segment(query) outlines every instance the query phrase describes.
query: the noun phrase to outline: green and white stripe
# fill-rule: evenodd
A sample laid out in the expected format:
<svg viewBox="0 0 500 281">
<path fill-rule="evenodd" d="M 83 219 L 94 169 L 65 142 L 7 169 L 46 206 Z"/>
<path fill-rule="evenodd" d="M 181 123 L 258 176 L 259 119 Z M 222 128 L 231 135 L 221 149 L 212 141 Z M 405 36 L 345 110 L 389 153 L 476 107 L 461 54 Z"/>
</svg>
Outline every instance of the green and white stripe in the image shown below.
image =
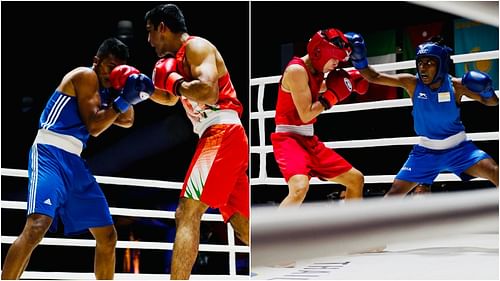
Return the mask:
<svg viewBox="0 0 500 281">
<path fill-rule="evenodd" d="M 370 65 L 374 65 L 379 64 L 396 62 L 396 34 L 395 30 L 387 30 L 383 31 L 379 31 L 368 33 L 365 35 L 363 34 L 367 48 L 368 54 L 367 58 Z M 387 72 L 388 73 L 396 73 L 395 71 Z"/>
</svg>

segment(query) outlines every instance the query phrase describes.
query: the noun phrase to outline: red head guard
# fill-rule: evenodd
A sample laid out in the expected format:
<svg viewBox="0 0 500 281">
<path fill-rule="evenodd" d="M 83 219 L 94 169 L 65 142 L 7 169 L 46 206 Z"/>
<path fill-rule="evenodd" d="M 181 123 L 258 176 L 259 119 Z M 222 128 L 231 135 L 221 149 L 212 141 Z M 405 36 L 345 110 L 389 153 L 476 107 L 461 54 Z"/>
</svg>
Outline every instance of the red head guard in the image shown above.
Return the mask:
<svg viewBox="0 0 500 281">
<path fill-rule="evenodd" d="M 348 61 L 351 50 L 347 39 L 341 31 L 337 29 L 331 28 L 325 30 L 321 30 L 312 36 L 307 46 L 307 51 L 313 66 L 317 71 L 322 72 L 325 64 L 332 58 L 342 61 Z"/>
</svg>

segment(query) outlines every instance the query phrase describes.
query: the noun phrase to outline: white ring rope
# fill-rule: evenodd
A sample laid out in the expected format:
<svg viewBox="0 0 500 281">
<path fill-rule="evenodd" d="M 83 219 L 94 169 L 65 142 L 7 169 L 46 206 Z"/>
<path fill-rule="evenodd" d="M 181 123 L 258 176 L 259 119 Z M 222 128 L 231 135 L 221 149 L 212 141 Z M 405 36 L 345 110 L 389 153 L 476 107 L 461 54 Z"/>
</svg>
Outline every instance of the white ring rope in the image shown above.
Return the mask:
<svg viewBox="0 0 500 281">
<path fill-rule="evenodd" d="M 102 184 L 122 185 L 131 186 L 137 186 L 158 188 L 169 189 L 182 189 L 182 183 L 155 180 L 151 180 L 128 178 L 115 177 L 103 176 L 95 176 L 97 181 Z M 13 169 L 6 168 L 2 168 L 0 173 L 4 176 L 23 177 L 28 177 L 27 170 Z"/>
<path fill-rule="evenodd" d="M 499 26 L 498 3 L 497 1 L 463 1 L 451 3 L 446 1 L 407 1 L 415 5 L 419 5 L 447 13 L 456 15 L 460 17 L 470 19 L 479 22 L 498 27 Z"/>
<path fill-rule="evenodd" d="M 52 280 L 56 279 L 71 280 L 91 280 L 95 279 L 94 273 L 61 272 L 52 272 L 30 271 L 25 271 L 22 276 L 23 278 L 35 280 L 45 279 Z M 126 273 L 114 273 L 114 280 L 169 280 L 170 275 L 166 274 L 142 274 Z M 222 280 L 227 279 L 228 275 L 191 275 L 190 280 Z M 240 275 L 231 276 L 231 280 L 248 280 L 248 276 Z"/>
<path fill-rule="evenodd" d="M 405 107 L 412 106 L 411 100 L 408 98 L 404 98 L 402 99 L 397 99 L 377 101 L 364 102 L 360 103 L 346 104 L 342 104 L 336 105 L 328 110 L 322 112 L 321 114 L 337 113 L 342 112 L 348 112 L 366 110 L 380 109 L 401 107 Z M 275 117 L 275 110 L 268 110 L 270 111 L 253 112 L 251 115 L 251 119 L 258 119 L 273 118 Z M 464 96 L 462 98 L 462 102 L 469 102 L 474 100 Z M 497 90 L 494 92 L 499 96 L 499 91 Z"/>
<path fill-rule="evenodd" d="M 284 211 L 275 207 L 257 207 L 252 209 L 252 267 L 277 264 L 284 261 L 348 254 L 386 245 L 390 243 L 417 240 L 434 237 L 444 237 L 461 233 L 498 232 L 498 215 L 499 201 L 498 188 L 491 189 L 445 193 L 437 193 L 419 197 L 368 198 L 362 201 L 351 201 L 345 204 L 305 203 L 299 208 L 288 208 Z"/>
<path fill-rule="evenodd" d="M 117 241 L 116 248 L 120 248 L 124 249 L 128 248 L 135 249 L 173 250 L 173 243 L 163 242 L 134 241 Z M 39 245 L 62 246 L 94 247 L 96 246 L 96 241 L 93 239 L 83 239 L 61 238 L 50 238 L 44 237 Z M 231 246 L 227 245 L 205 244 L 200 244 L 199 251 L 216 252 L 225 252 L 234 251 L 238 252 L 249 253 L 249 250 L 247 246 Z M 1 243 L 6 243 L 10 244 L 14 242 L 17 236 L 1 236 Z"/>
<path fill-rule="evenodd" d="M 109 207 L 111 215 L 116 215 L 134 217 L 160 218 L 171 219 L 175 219 L 175 211 L 169 211 L 151 210 L 123 208 Z M 1 200 L 2 208 L 11 209 L 26 210 L 27 203 L 18 201 L 7 201 Z M 223 217 L 219 214 L 203 214 L 202 221 L 223 221 Z"/>
<path fill-rule="evenodd" d="M 250 253 L 249 246 L 243 246 L 235 245 L 235 237 L 234 230 L 230 224 L 226 224 L 227 230 L 228 245 L 200 244 L 198 250 L 209 252 L 228 252 L 229 256 L 229 275 L 232 279 L 238 277 L 236 270 L 236 253 Z M 167 189 L 182 189 L 182 183 L 153 180 L 135 179 L 104 176 L 95 176 L 96 180 L 102 184 L 121 185 Z M 169 211 L 136 209 L 109 207 L 111 215 L 154 218 L 175 219 L 175 211 Z M 135 241 L 117 241 L 116 248 L 152 249 L 161 250 L 172 250 L 173 243 L 159 242 Z M 95 247 L 95 240 L 83 239 L 53 238 L 44 238 L 39 245 L 77 246 L 88 247 Z M 81 279 L 80 276 L 87 276 L 94 278 L 92 273 L 46 272 L 41 275 L 36 275 L 36 279 L 55 279 L 59 278 L 68 279 Z M 26 210 L 27 202 L 1 200 L 1 209 L 11 209 Z M 1 171 L 2 176 L 6 176 L 28 178 L 27 170 L 2 168 Z M 204 213 L 202 217 L 202 221 L 211 221 L 224 222 L 221 214 L 208 214 Z M 17 237 L 1 235 L 1 243 L 12 243 Z M 34 273 L 24 272 L 22 278 L 29 278 Z M 196 279 L 210 279 L 208 278 L 201 278 L 206 275 L 191 275 Z M 160 275 L 150 275 L 157 276 L 152 279 L 158 279 Z M 144 277 L 137 277 L 137 279 L 148 279 Z M 56 277 L 60 274 L 65 277 Z M 132 275 L 124 274 L 123 277 Z"/>
<path fill-rule="evenodd" d="M 267 163 L 266 154 L 273 152 L 272 145 L 265 145 L 265 119 L 275 117 L 275 110 L 264 111 L 264 97 L 266 84 L 274 84 L 279 82 L 281 75 L 251 79 L 250 86 L 258 86 L 257 99 L 257 112 L 250 112 L 250 119 L 258 119 L 258 124 L 259 144 L 250 146 L 250 153 L 259 154 L 259 169 L 258 178 L 250 178 L 251 185 L 286 185 L 285 179 L 275 178 L 269 178 L 267 175 Z M 372 147 L 403 145 L 413 145 L 418 143 L 419 138 L 415 136 L 411 137 L 402 137 L 356 140 L 338 141 L 324 142 L 327 147 L 335 149 L 342 148 L 349 148 Z M 326 114 L 357 111 L 364 110 L 374 110 L 399 107 L 407 107 L 412 106 L 412 101 L 408 98 L 401 99 L 387 100 L 337 105 L 321 113 Z M 482 60 L 499 59 L 499 50 L 482 52 L 456 55 L 451 56 L 455 64 L 459 63 Z M 408 60 L 399 62 L 374 65 L 372 67 L 379 71 L 391 71 L 405 69 L 415 68 L 415 60 Z M 467 138 L 473 141 L 482 141 L 499 140 L 499 132 L 482 132 L 480 133 L 471 133 L 467 134 Z M 365 183 L 375 183 L 390 182 L 394 179 L 395 175 L 383 175 L 381 176 L 365 176 Z M 457 177 L 450 174 L 440 174 L 435 181 L 460 181 Z M 325 184 L 332 183 L 317 180 L 313 178 L 311 184 Z M 469 102 L 473 100 L 463 96 L 462 102 Z M 497 97 L 500 92 L 496 90 Z"/>
<path fill-rule="evenodd" d="M 392 183 L 396 175 L 364 175 L 364 184 L 385 183 Z M 251 180 L 251 185 L 287 185 L 287 184 L 284 178 L 266 177 L 265 179 L 255 178 Z M 445 182 L 462 181 L 455 174 L 447 173 L 440 173 L 433 182 Z M 326 181 L 322 181 L 317 178 L 311 178 L 309 183 L 312 185 L 317 185 L 334 184 L 334 182 Z M 479 178 L 474 178 L 470 181 L 485 181 L 485 179 Z"/>
<path fill-rule="evenodd" d="M 499 50 L 489 51 L 473 53 L 466 54 L 452 55 L 451 57 L 454 63 L 461 63 L 482 60 L 499 59 Z M 399 62 L 374 65 L 370 65 L 376 70 L 381 71 L 390 71 L 415 68 L 415 60 L 408 60 Z M 250 86 L 278 83 L 282 75 L 275 75 L 277 76 L 272 76 L 256 78 L 252 78 L 250 82 Z M 352 69 L 354 68 L 346 68 L 346 70 Z"/>
<path fill-rule="evenodd" d="M 341 148 L 350 148 L 373 147 L 387 146 L 406 145 L 413 145 L 418 143 L 420 137 L 397 137 L 393 138 L 383 138 L 375 139 L 355 140 L 341 141 L 323 142 L 327 147 L 336 149 Z M 474 141 L 480 141 L 499 140 L 499 132 L 483 132 L 481 133 L 467 133 L 467 139 Z M 251 150 L 252 153 L 269 153 L 273 152 L 272 144 L 264 146 L 252 147 Z"/>
</svg>

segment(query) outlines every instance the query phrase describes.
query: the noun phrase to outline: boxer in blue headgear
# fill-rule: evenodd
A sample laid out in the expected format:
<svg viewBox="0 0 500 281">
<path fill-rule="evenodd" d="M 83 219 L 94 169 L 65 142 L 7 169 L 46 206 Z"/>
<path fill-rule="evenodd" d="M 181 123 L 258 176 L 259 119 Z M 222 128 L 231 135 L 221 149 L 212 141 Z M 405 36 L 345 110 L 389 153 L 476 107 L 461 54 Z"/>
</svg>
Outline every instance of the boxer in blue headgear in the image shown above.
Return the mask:
<svg viewBox="0 0 500 281">
<path fill-rule="evenodd" d="M 432 58 L 437 60 L 437 72 L 432 79 L 431 84 L 438 81 L 442 81 L 448 75 L 449 63 L 451 62 L 450 55 L 452 49 L 444 45 L 441 46 L 434 42 L 426 42 L 421 44 L 417 47 L 416 56 L 416 65 L 417 71 L 419 68 L 419 63 L 422 63 L 422 58 Z M 419 78 L 421 76 L 418 74 Z"/>
<path fill-rule="evenodd" d="M 416 54 L 416 66 L 418 74 L 414 75 L 406 73 L 394 74 L 380 73 L 369 66 L 366 56 L 366 45 L 361 35 L 354 33 L 345 33 L 346 37 L 350 42 L 352 50 L 350 57 L 353 66 L 360 71 L 361 75 L 370 82 L 383 85 L 404 88 L 410 95 L 413 105 L 414 130 L 420 138 L 419 143 L 415 145 L 407 160 L 396 176 L 391 188 L 386 195 L 404 195 L 411 191 L 419 184 L 430 185 L 440 172 L 447 171 L 454 173 L 463 180 L 468 180 L 474 177 L 481 177 L 489 180 L 498 187 L 498 165 L 489 155 L 475 146 L 471 141 L 467 140 L 464 126 L 460 119 L 460 106 L 463 95 L 489 106 L 498 106 L 498 98 L 492 87 L 492 78 L 486 73 L 474 70 L 467 72 L 461 79 L 449 75 L 448 70 L 450 59 L 451 48 L 444 46 L 442 37 L 436 37 L 418 46 Z"/>
</svg>

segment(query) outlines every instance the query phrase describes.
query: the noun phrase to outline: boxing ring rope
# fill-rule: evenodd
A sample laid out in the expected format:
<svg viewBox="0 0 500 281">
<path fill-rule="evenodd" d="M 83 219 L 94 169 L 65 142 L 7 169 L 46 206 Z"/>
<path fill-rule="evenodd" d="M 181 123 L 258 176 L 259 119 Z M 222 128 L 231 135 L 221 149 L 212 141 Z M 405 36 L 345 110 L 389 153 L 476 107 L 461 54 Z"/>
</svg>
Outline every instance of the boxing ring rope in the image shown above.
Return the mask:
<svg viewBox="0 0 500 281">
<path fill-rule="evenodd" d="M 249 246 L 243 246 L 235 245 L 235 236 L 234 231 L 230 224 L 227 224 L 227 233 L 228 245 L 199 244 L 199 251 L 210 252 L 229 252 L 229 275 L 224 275 L 233 278 L 247 277 L 236 274 L 236 253 L 250 253 Z M 101 184 L 121 185 L 159 188 L 166 189 L 182 189 L 182 183 L 153 180 L 136 179 L 102 176 L 95 176 L 96 180 Z M 154 218 L 175 219 L 175 211 L 170 211 L 150 210 L 110 207 L 110 211 L 111 215 Z M 50 272 L 49 272 L 24 272 L 22 278 L 51 279 L 91 279 L 95 278 L 93 273 Z M 117 241 L 116 249 L 124 248 L 166 250 L 173 250 L 173 243 L 160 242 L 134 241 Z M 49 238 L 45 237 L 39 245 L 59 246 L 95 247 L 95 240 L 89 239 Z M 9 209 L 26 210 L 27 203 L 19 201 L 11 201 L 1 200 L 1 209 Z M 27 178 L 27 170 L 1 168 L 2 176 L 18 177 Z M 127 279 L 131 276 L 135 279 L 149 279 L 148 276 L 154 276 L 154 280 L 163 276 L 156 274 L 130 274 L 124 273 L 115 275 L 115 279 Z M 202 221 L 212 221 L 223 222 L 223 217 L 219 214 L 203 214 Z M 192 275 L 192 279 L 220 279 L 222 275 Z M 1 235 L 1 243 L 12 244 L 17 237 Z M 140 278 L 136 275 L 145 275 Z"/>
<path fill-rule="evenodd" d="M 274 84 L 278 83 L 281 75 L 251 79 L 250 86 L 258 86 L 257 97 L 257 112 L 250 112 L 250 119 L 257 119 L 258 125 L 258 145 L 252 145 L 250 148 L 250 153 L 259 154 L 259 168 L 258 177 L 250 179 L 251 185 L 259 185 L 272 184 L 281 185 L 286 184 L 283 178 L 271 178 L 267 176 L 266 161 L 266 154 L 272 152 L 272 145 L 265 145 L 265 119 L 275 117 L 275 111 L 268 111 L 264 110 L 264 100 L 265 86 L 268 84 Z M 324 142 L 327 147 L 332 148 L 351 148 L 385 146 L 402 145 L 412 145 L 418 143 L 418 137 L 399 137 L 397 138 L 389 138 Z M 387 108 L 402 107 L 408 107 L 412 105 L 411 101 L 408 97 L 404 99 L 400 99 L 337 105 L 321 113 L 326 114 L 364 110 L 375 110 Z M 454 63 L 460 63 L 481 60 L 499 59 L 499 50 L 482 52 L 456 55 L 451 56 Z M 415 68 L 415 61 L 412 60 L 375 65 L 371 66 L 378 71 L 390 71 Z M 499 140 L 498 132 L 483 132 L 481 133 L 471 133 L 467 134 L 467 138 L 474 141 L 480 141 Z M 395 175 L 377 175 L 373 176 L 365 176 L 365 183 L 388 183 L 393 181 Z M 461 180 L 450 174 L 443 173 L 438 176 L 436 181 L 457 181 Z M 326 184 L 330 183 L 313 178 L 310 184 Z M 466 102 L 473 101 L 465 96 L 461 101 Z M 498 96 L 498 89 L 496 93 Z"/>
<path fill-rule="evenodd" d="M 498 1 L 462 1 L 451 4 L 445 1 L 407 1 L 407 2 L 436 10 L 442 11 L 446 13 L 454 14 L 464 18 L 468 18 L 478 22 L 481 22 L 489 25 L 499 27 L 498 5 Z"/>
<path fill-rule="evenodd" d="M 27 271 L 23 273 L 22 277 L 27 279 L 36 280 L 52 280 L 56 279 L 69 280 L 91 280 L 95 279 L 95 275 L 92 273 L 61 272 L 51 272 L 31 271 Z M 122 273 L 114 273 L 114 280 L 168 280 L 171 275 L 165 274 L 144 274 Z M 190 280 L 221 280 L 228 276 L 218 275 L 191 275 Z M 248 280 L 248 276 L 237 275 L 235 276 L 231 276 L 231 280 Z"/>
<path fill-rule="evenodd" d="M 182 190 L 182 183 L 174 182 L 170 182 L 155 180 L 136 179 L 130 178 L 113 177 L 105 176 L 94 176 L 99 183 L 104 184 L 122 185 L 129 186 L 137 186 L 158 188 L 169 189 L 175 189 Z M 27 170 L 13 169 L 6 168 L 2 168 L 1 171 L 2 175 L 6 176 L 21 177 L 27 177 L 28 175 Z"/>
<path fill-rule="evenodd" d="M 299 208 L 288 208 L 284 211 L 275 207 L 258 207 L 252 209 L 252 267 L 270 265 L 285 261 L 340 255 L 351 254 L 385 246 L 391 243 L 402 242 L 454 235 L 458 233 L 471 233 L 498 232 L 498 216 L 499 200 L 498 189 L 492 188 L 484 190 L 466 191 L 450 193 L 438 193 L 415 198 L 410 197 L 368 198 L 362 201 L 351 201 L 345 204 L 317 203 L 305 203 Z"/>
</svg>

